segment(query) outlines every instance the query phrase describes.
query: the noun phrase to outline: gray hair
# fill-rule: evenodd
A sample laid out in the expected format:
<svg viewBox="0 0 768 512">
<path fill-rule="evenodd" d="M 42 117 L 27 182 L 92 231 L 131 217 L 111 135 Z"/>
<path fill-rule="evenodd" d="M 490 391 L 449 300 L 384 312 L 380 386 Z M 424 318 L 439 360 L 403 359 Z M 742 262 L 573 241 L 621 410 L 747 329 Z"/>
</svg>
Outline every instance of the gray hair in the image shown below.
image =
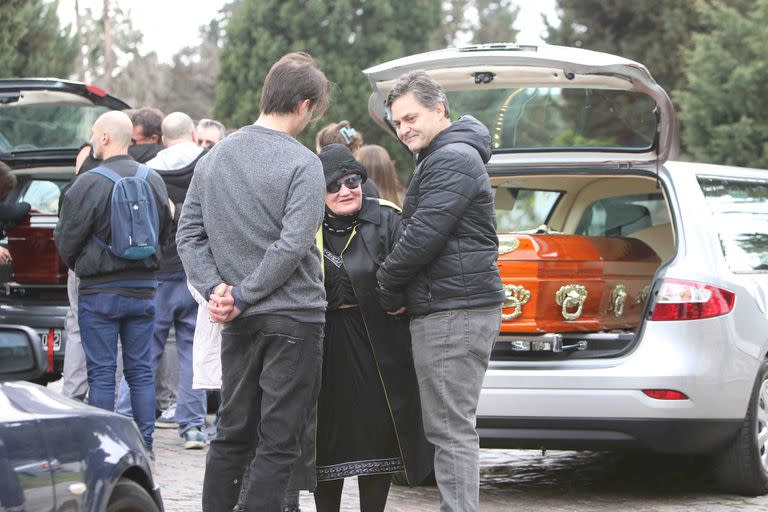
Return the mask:
<svg viewBox="0 0 768 512">
<path fill-rule="evenodd" d="M 219 130 L 220 134 L 220 138 L 223 139 L 227 136 L 227 130 L 225 126 L 220 122 L 215 120 L 209 119 L 200 119 L 197 126 L 198 131 L 203 128 L 215 127 Z"/>
<path fill-rule="evenodd" d="M 424 70 L 414 70 L 403 75 L 397 80 L 387 96 L 386 103 L 387 110 L 390 110 L 393 102 L 397 99 L 411 92 L 419 103 L 425 107 L 431 109 L 436 108 L 439 103 L 443 103 L 445 110 L 445 117 L 450 119 L 447 96 L 439 84 L 434 80 Z"/>
</svg>

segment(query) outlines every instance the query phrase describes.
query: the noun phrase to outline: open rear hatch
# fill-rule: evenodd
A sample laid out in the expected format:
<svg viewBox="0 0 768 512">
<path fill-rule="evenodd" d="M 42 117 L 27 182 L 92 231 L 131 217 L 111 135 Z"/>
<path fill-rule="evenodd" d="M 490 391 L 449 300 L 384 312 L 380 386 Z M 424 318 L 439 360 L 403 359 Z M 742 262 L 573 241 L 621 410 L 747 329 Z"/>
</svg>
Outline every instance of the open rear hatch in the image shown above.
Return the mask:
<svg viewBox="0 0 768 512">
<path fill-rule="evenodd" d="M 364 71 L 372 87 L 368 111 L 379 125 L 394 133 L 385 105 L 386 97 L 397 78 L 409 71 L 424 70 L 447 91 L 452 119 L 469 113 L 485 124 L 491 133 L 494 152 L 504 164 L 531 167 L 588 165 L 615 168 L 625 168 L 660 164 L 673 156 L 677 148 L 677 123 L 671 99 L 641 64 L 615 56 L 581 49 L 552 46 L 520 46 L 512 44 L 492 44 L 449 49 L 415 55 L 380 64 Z"/>
<path fill-rule="evenodd" d="M 43 293 L 40 289 L 54 285 L 63 285 L 66 281 L 66 268 L 58 256 L 53 240 L 53 231 L 58 220 L 58 208 L 61 191 L 71 179 L 76 155 L 81 145 L 90 139 L 92 125 L 100 115 L 110 110 L 130 108 L 127 104 L 95 87 L 62 79 L 0 79 L 0 160 L 10 166 L 17 178 L 16 188 L 3 200 L 7 202 L 27 202 L 32 206 L 31 213 L 16 226 L 7 229 L 7 244 L 13 259 L 12 268 L 2 273 L 8 294 L 14 289 L 25 296 Z"/>
<path fill-rule="evenodd" d="M 657 167 L 677 151 L 677 123 L 669 97 L 641 64 L 611 55 L 565 47 L 494 44 L 444 50 L 416 55 L 378 65 L 364 71 L 372 87 L 368 110 L 377 123 L 394 135 L 385 104 L 388 92 L 402 73 L 423 69 L 445 89 L 452 119 L 469 114 L 483 122 L 490 131 L 494 154 L 488 166 L 494 189 L 500 248 L 498 264 L 506 292 L 501 331 L 493 359 L 614 357 L 629 349 L 642 320 L 656 271 L 669 256 L 674 237 L 667 201 L 657 181 Z"/>
</svg>

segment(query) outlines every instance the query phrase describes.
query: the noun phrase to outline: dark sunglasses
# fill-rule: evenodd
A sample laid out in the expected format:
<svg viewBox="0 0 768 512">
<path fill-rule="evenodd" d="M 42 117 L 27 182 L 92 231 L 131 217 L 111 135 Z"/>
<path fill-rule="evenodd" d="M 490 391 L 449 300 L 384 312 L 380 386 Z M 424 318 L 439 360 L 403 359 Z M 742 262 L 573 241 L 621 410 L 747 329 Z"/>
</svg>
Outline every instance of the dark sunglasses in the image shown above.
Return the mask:
<svg viewBox="0 0 768 512">
<path fill-rule="evenodd" d="M 332 193 L 336 193 L 340 191 L 342 184 L 348 189 L 351 190 L 358 188 L 362 182 L 362 176 L 355 174 L 345 178 L 332 183 L 327 186 L 327 192 Z"/>
</svg>

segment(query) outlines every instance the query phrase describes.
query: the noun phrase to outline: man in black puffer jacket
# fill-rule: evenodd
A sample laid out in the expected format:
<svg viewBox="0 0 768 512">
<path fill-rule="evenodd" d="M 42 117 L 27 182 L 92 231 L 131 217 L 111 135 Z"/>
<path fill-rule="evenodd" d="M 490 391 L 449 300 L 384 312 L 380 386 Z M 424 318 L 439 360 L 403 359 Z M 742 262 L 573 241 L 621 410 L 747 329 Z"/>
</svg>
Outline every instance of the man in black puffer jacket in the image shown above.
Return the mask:
<svg viewBox="0 0 768 512">
<path fill-rule="evenodd" d="M 419 382 L 424 424 L 427 437 L 435 446 L 435 473 L 441 497 L 441 511 L 473 512 L 479 509 L 479 443 L 475 425 L 475 412 L 494 340 L 499 331 L 504 294 L 496 262 L 498 251 L 493 197 L 485 165 L 491 154 L 489 131 L 478 121 L 468 115 L 451 124 L 445 92 L 424 71 L 413 71 L 399 78 L 387 97 L 387 106 L 399 138 L 417 157 L 417 165 L 404 201 L 401 236 L 377 273 L 381 305 L 393 314 L 410 312 L 413 356 Z"/>
</svg>

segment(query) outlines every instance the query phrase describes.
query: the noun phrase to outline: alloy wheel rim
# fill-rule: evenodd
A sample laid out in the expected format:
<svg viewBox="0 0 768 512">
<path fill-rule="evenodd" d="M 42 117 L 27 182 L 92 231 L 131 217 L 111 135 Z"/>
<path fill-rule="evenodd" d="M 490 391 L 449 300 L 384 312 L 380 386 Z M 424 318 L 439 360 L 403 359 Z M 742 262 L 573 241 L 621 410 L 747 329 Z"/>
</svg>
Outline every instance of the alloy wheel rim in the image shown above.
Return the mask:
<svg viewBox="0 0 768 512">
<path fill-rule="evenodd" d="M 758 452 L 762 468 L 764 472 L 768 473 L 768 377 L 762 383 L 759 392 L 756 411 L 756 436 Z"/>
</svg>

